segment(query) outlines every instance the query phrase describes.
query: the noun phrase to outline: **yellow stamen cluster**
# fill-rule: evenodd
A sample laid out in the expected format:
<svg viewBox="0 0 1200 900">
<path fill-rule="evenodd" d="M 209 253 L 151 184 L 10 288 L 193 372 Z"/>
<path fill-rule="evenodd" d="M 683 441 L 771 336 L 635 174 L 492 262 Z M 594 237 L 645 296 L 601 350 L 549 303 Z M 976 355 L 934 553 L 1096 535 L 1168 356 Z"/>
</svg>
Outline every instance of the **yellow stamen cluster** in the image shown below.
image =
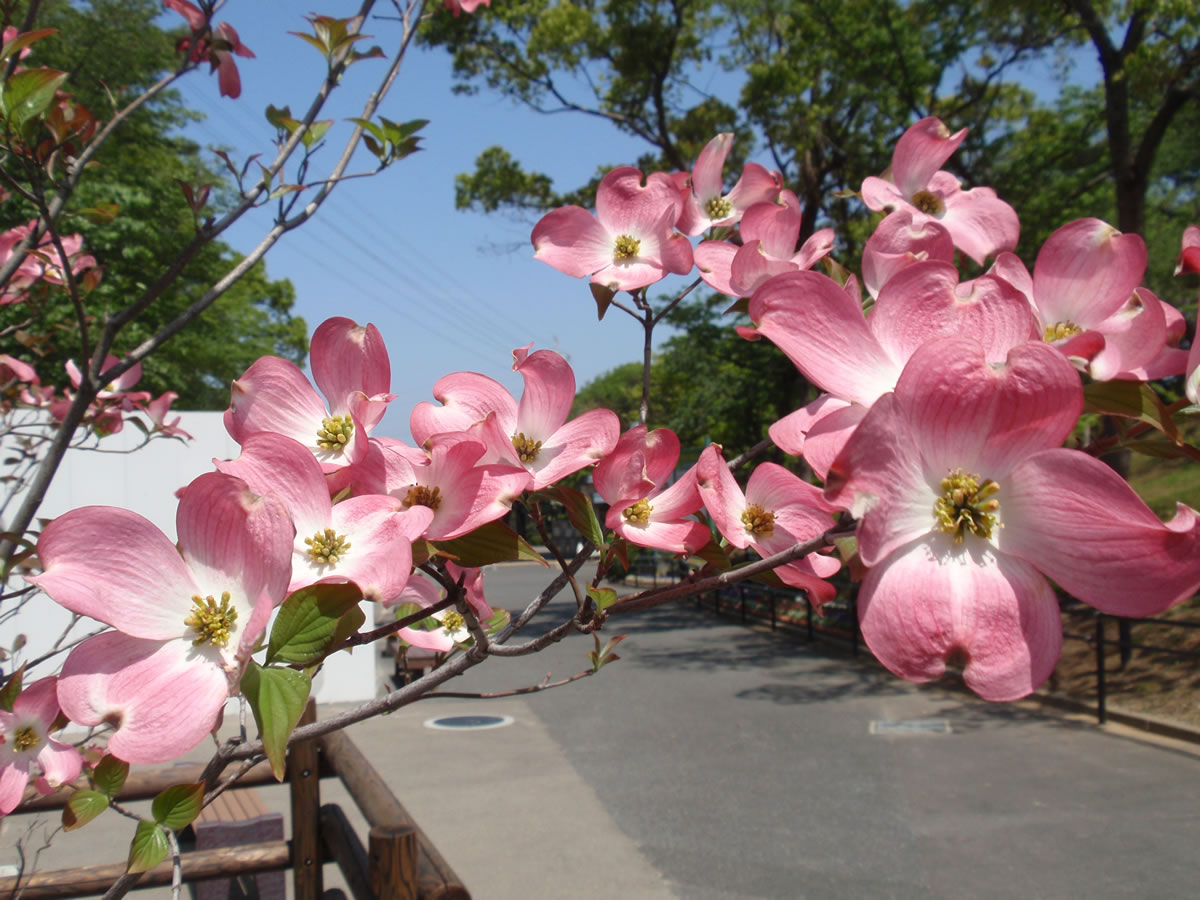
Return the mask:
<svg viewBox="0 0 1200 900">
<path fill-rule="evenodd" d="M 448 610 L 444 615 L 441 621 L 441 625 L 447 632 L 452 634 L 465 626 L 465 619 L 459 612 L 452 610 Z"/>
<path fill-rule="evenodd" d="M 985 539 L 990 539 L 997 524 L 995 514 L 999 508 L 999 502 L 994 496 L 999 490 L 999 486 L 991 479 L 980 481 L 979 475 L 967 474 L 960 468 L 952 472 L 939 483 L 944 495 L 935 501 L 934 512 L 938 527 L 942 532 L 954 536 L 954 543 L 961 544 L 968 532 Z"/>
<path fill-rule="evenodd" d="M 741 516 L 741 520 L 747 531 L 758 537 L 768 537 L 772 535 L 774 530 L 775 515 L 773 511 L 765 510 L 757 504 L 749 504 Z"/>
<path fill-rule="evenodd" d="M 333 528 L 327 528 L 317 532 L 310 538 L 305 538 L 304 542 L 308 547 L 307 553 L 314 562 L 324 565 L 336 565 L 351 547 L 351 543 L 347 540 L 345 535 L 338 535 Z"/>
<path fill-rule="evenodd" d="M 512 437 L 512 442 L 520 460 L 524 463 L 532 463 L 537 459 L 542 446 L 542 442 L 528 438 L 522 433 L 518 433 Z"/>
<path fill-rule="evenodd" d="M 204 598 L 194 595 L 192 599 L 194 607 L 191 613 L 185 620 L 184 624 L 192 628 L 197 635 L 192 644 L 198 646 L 207 642 L 219 647 L 225 647 L 231 635 L 231 630 L 237 619 L 237 611 L 232 607 L 230 595 L 227 591 L 222 593 L 219 604 L 211 594 Z"/>
<path fill-rule="evenodd" d="M 337 450 L 342 449 L 352 436 L 354 429 L 353 421 L 349 415 L 327 417 L 322 420 L 322 426 L 317 432 L 317 445 L 326 450 Z"/>
<path fill-rule="evenodd" d="M 653 508 L 646 499 L 642 499 L 623 510 L 622 514 L 626 521 L 636 524 L 645 524 L 649 521 L 650 514 Z"/>
<path fill-rule="evenodd" d="M 912 198 L 912 204 L 919 210 L 925 214 L 938 216 L 945 212 L 945 205 L 943 200 L 939 195 L 929 191 L 922 190 L 915 193 Z"/>
<path fill-rule="evenodd" d="M 722 196 L 718 196 L 710 199 L 705 206 L 705 210 L 709 218 L 713 220 L 720 220 L 729 216 L 732 211 L 732 205 L 729 200 Z"/>
<path fill-rule="evenodd" d="M 427 507 L 435 511 L 439 508 L 441 503 L 440 488 L 436 486 L 432 487 L 421 485 L 415 485 L 408 490 L 403 502 L 404 508 L 410 508 L 418 505 Z"/>
<path fill-rule="evenodd" d="M 15 752 L 21 752 L 33 749 L 40 743 L 40 738 L 36 730 L 31 726 L 24 726 L 16 730 L 13 740 L 13 747 Z"/>
<path fill-rule="evenodd" d="M 1045 328 L 1043 337 L 1045 342 L 1050 343 L 1072 337 L 1082 332 L 1082 328 L 1069 321 L 1058 322 Z"/>
<path fill-rule="evenodd" d="M 631 236 L 626 234 L 622 234 L 615 239 L 614 246 L 614 260 L 618 262 L 622 262 L 631 260 L 637 257 L 640 249 L 640 240 Z"/>
</svg>

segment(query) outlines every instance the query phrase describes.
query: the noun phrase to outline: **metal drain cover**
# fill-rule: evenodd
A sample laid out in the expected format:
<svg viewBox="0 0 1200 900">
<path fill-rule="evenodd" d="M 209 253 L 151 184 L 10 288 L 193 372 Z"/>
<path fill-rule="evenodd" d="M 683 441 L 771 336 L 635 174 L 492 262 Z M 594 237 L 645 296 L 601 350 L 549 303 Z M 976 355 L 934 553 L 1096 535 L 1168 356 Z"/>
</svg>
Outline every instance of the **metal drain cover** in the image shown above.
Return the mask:
<svg viewBox="0 0 1200 900">
<path fill-rule="evenodd" d="M 890 735 L 945 734 L 952 733 L 949 720 L 928 718 L 926 719 L 916 719 L 892 721 L 884 720 L 874 720 L 870 721 L 869 734 Z"/>
<path fill-rule="evenodd" d="M 479 730 L 503 727 L 511 724 L 515 721 L 512 716 L 482 715 L 460 715 L 431 718 L 424 721 L 425 727 L 433 729 L 461 731 L 466 730 Z"/>
</svg>

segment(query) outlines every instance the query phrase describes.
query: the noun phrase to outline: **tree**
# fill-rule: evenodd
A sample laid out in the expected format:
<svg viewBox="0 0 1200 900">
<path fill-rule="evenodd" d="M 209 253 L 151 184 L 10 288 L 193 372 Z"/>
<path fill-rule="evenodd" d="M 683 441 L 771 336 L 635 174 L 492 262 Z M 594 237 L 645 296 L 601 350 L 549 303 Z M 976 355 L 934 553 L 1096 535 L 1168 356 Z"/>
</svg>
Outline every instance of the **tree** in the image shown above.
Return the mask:
<svg viewBox="0 0 1200 900">
<path fill-rule="evenodd" d="M 96 155 L 98 163 L 74 194 L 63 221 L 64 232 L 82 234 L 86 251 L 97 258 L 103 270 L 102 282 L 87 295 L 86 312 L 93 323 L 102 322 L 168 268 L 194 236 L 203 218 L 230 208 L 229 181 L 203 159 L 201 147 L 177 134 L 179 127 L 199 115 L 184 108 L 176 92 L 167 91 L 137 110 Z M 169 389 L 180 393 L 179 408 L 222 410 L 229 404 L 228 384 L 260 356 L 272 353 L 302 365 L 307 351 L 306 324 L 291 313 L 295 293 L 289 281 L 270 281 L 261 264 L 204 313 L 206 326 L 176 338 L 169 358 L 164 354 L 147 359 L 139 387 L 157 394 Z M 166 32 L 154 23 L 162 5 L 151 0 L 97 0 L 84 8 L 64 2 L 43 5 L 41 21 L 73 39 L 46 38 L 35 46 L 31 61 L 73 73 L 68 88 L 74 97 L 103 121 L 124 98 L 133 97 L 179 63 L 174 43 L 179 34 Z M 206 245 L 171 286 L 123 334 L 116 352 L 133 349 L 182 312 L 240 259 L 228 245 L 217 240 Z M 80 335 L 46 325 L 69 320 L 69 301 L 60 291 L 44 302 L 0 308 L 0 329 L 20 324 L 25 332 L 39 331 L 50 339 L 33 348 L 40 357 L 39 372 L 47 382 L 65 384 L 64 361 L 81 357 Z M 0 211 L 0 230 L 32 220 L 37 209 L 17 196 Z M 211 185 L 211 205 L 199 218 L 188 208 L 180 182 L 195 186 Z M 115 210 L 115 217 L 88 215 L 85 210 Z M 102 50 L 114 47 L 123 47 L 121 54 Z"/>
</svg>

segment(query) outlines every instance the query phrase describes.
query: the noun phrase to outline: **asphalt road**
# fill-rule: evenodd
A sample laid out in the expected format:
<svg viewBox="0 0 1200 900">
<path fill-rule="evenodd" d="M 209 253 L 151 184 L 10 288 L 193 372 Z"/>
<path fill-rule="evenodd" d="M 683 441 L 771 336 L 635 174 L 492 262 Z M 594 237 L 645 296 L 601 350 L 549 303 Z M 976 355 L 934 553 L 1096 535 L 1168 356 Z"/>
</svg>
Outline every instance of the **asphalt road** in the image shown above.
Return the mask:
<svg viewBox="0 0 1200 900">
<path fill-rule="evenodd" d="M 527 698 L 528 706 L 583 780 L 593 788 L 613 820 L 680 898 L 1194 897 L 1200 894 L 1195 865 L 1200 809 L 1200 759 L 1187 753 L 1122 736 L 1027 705 L 991 705 L 962 692 L 908 685 L 868 663 L 739 625 L 682 604 L 610 622 L 605 631 L 630 634 L 620 647 L 621 660 L 592 678 Z M 485 664 L 453 686 L 493 690 L 537 682 L 550 670 L 556 679 L 587 667 L 591 638 L 575 637 L 540 655 Z M 487 594 L 497 604 L 516 607 L 544 584 L 547 577 L 531 565 L 492 569 Z M 949 733 L 871 734 L 872 721 L 900 721 L 943 720 Z"/>
</svg>

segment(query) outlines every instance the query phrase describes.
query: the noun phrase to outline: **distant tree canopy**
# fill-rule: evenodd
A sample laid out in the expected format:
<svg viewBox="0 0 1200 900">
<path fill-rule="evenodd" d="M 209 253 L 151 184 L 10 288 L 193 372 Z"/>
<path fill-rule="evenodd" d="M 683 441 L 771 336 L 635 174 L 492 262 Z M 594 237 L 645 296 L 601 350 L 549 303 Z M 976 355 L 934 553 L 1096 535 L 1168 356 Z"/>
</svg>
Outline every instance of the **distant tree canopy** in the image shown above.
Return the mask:
<svg viewBox="0 0 1200 900">
<path fill-rule="evenodd" d="M 103 281 L 85 300 L 86 313 L 96 323 L 120 309 L 166 269 L 195 234 L 196 225 L 177 179 L 192 185 L 213 184 L 213 204 L 219 210 L 228 198 L 229 183 L 206 161 L 199 145 L 179 135 L 179 129 L 198 115 L 185 109 L 176 93 L 170 92 L 137 110 L 100 151 L 97 166 L 84 176 L 61 223 L 63 233 L 83 233 L 85 251 L 95 256 L 103 270 Z M 222 409 L 229 404 L 229 383 L 262 354 L 276 354 L 303 365 L 307 350 L 307 327 L 302 319 L 292 314 L 295 293 L 290 281 L 269 279 L 261 264 L 220 298 L 200 319 L 197 327 L 186 329 L 145 362 L 139 390 L 179 392 L 178 409 Z M 98 0 L 85 4 L 58 2 L 42 3 L 37 26 L 58 28 L 70 41 L 54 36 L 35 44 L 33 61 L 72 73 L 64 88 L 102 120 L 179 63 L 174 41 L 183 33 L 168 33 L 154 24 L 163 7 L 155 0 Z M 134 348 L 182 311 L 229 270 L 239 257 L 226 243 L 210 242 L 161 298 L 120 334 L 117 350 Z M 44 381 L 65 381 L 62 362 L 81 356 L 78 336 L 68 301 L 58 291 L 49 302 L 0 307 L 0 328 L 18 326 L 49 338 L 37 348 L 45 355 L 33 361 Z M 7 228 L 32 220 L 36 210 L 17 196 L 0 206 L 0 227 Z M 113 221 L 96 225 L 81 211 L 111 205 L 119 208 Z M 22 12 L 12 18 L 19 25 Z"/>
<path fill-rule="evenodd" d="M 768 0 L 512 0 L 461 18 L 438 17 L 424 24 L 423 41 L 450 49 L 460 92 L 491 90 L 537 111 L 600 118 L 645 142 L 648 151 L 636 161 L 597 158 L 597 174 L 589 184 L 557 190 L 548 176 L 526 167 L 501 146 L 483 150 L 474 172 L 458 176 L 458 207 L 535 214 L 568 202 L 591 207 L 598 179 L 611 166 L 636 162 L 644 171 L 689 169 L 705 142 L 722 130 L 738 136 L 725 171 L 732 182 L 748 154 L 759 147 L 805 206 L 801 242 L 817 227 L 833 226 L 838 234 L 837 259 L 856 270 L 863 242 L 877 221 L 853 195 L 864 177 L 887 169 L 896 138 L 919 117 L 938 115 L 951 129 L 969 127 L 967 140 L 947 165 L 967 186 L 990 185 L 1018 211 L 1023 226 L 1018 252 L 1030 266 L 1048 234 L 1075 217 L 1095 216 L 1146 237 L 1152 260 L 1147 285 L 1183 309 L 1196 299 L 1170 276 L 1184 226 L 1200 220 L 1200 102 L 1200 5 L 1160 0 L 1145 2 L 998 0 L 815 0 L 782 3 Z M 804 395 L 774 355 L 737 337 L 718 313 L 727 304 L 722 298 L 693 301 L 671 320 L 689 331 L 688 340 L 670 340 L 656 359 L 654 378 L 665 390 L 651 410 L 651 424 L 670 424 L 688 442 L 736 433 L 734 453 L 756 441 L 771 418 L 792 411 Z M 621 369 L 607 375 L 604 390 L 617 396 Z M 1026 63 L 1036 60 L 1048 77 L 1035 85 Z M 1094 62 L 1100 65 L 1096 84 L 1079 83 Z M 742 411 L 755 404 L 760 424 L 745 423 Z M 671 384 L 688 384 L 692 387 L 675 395 Z"/>
</svg>

